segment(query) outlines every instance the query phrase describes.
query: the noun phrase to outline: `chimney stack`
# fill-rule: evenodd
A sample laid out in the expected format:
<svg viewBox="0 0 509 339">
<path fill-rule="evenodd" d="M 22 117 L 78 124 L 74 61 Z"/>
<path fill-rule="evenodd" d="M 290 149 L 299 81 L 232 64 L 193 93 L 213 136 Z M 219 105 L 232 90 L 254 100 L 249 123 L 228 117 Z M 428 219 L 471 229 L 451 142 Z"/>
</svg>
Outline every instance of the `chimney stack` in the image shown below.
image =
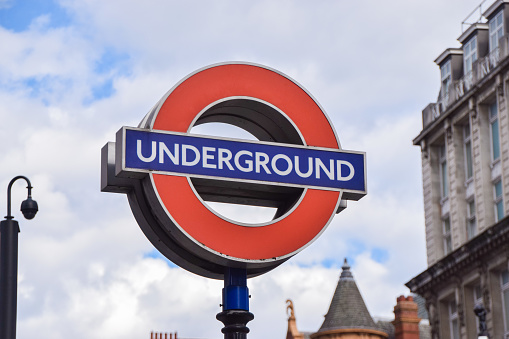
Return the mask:
<svg viewBox="0 0 509 339">
<path fill-rule="evenodd" d="M 150 338 L 153 339 L 163 339 L 163 333 L 153 332 L 151 332 L 151 334 Z M 177 339 L 177 332 L 173 332 L 175 333 L 169 333 L 169 335 L 168 337 L 168 333 L 164 333 L 164 339 Z"/>
<path fill-rule="evenodd" d="M 412 296 L 405 297 L 401 296 L 397 298 L 397 304 L 394 308 L 395 319 L 392 323 L 395 329 L 395 339 L 419 339 L 419 323 L 421 319 L 418 316 L 418 308 L 417 304 L 413 300 Z"/>
</svg>

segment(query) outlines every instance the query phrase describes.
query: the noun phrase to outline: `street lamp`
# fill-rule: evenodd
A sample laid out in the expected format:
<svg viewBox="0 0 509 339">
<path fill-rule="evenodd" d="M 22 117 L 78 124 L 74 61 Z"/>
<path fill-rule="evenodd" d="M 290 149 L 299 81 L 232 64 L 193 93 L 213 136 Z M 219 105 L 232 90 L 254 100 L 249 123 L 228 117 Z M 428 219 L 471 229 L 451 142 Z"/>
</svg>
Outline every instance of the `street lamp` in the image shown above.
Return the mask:
<svg viewBox="0 0 509 339">
<path fill-rule="evenodd" d="M 0 338 L 5 339 L 16 339 L 17 297 L 17 278 L 18 244 L 18 234 L 20 231 L 18 223 L 11 214 L 11 189 L 14 182 L 19 179 L 23 179 L 27 181 L 28 197 L 21 203 L 21 211 L 26 219 L 33 219 L 38 211 L 37 201 L 32 200 L 31 193 L 32 186 L 28 178 L 24 176 L 16 176 L 10 182 L 8 186 L 7 197 L 7 215 L 4 220 L 0 222 Z"/>
<path fill-rule="evenodd" d="M 479 318 L 479 324 L 478 339 L 487 339 L 489 338 L 487 330 L 486 317 L 487 313 L 485 308 L 482 305 L 479 304 L 475 305 L 474 310 L 475 315 Z"/>
</svg>

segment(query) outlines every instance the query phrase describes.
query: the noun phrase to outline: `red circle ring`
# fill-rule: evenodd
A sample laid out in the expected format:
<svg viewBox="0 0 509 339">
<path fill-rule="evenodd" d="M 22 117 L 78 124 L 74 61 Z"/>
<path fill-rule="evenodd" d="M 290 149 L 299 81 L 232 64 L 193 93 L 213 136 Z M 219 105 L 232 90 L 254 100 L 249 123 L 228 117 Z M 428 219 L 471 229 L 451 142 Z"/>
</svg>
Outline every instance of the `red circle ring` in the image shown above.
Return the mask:
<svg viewBox="0 0 509 339">
<path fill-rule="evenodd" d="M 258 227 L 250 227 L 221 218 L 207 208 L 198 196 L 186 177 L 157 174 L 150 173 L 152 184 L 166 212 L 176 226 L 192 241 L 208 251 L 223 258 L 244 262 L 262 262 L 287 258 L 299 252 L 317 238 L 325 229 L 336 212 L 342 192 L 311 189 L 306 189 L 297 206 L 287 214 L 266 226 Z M 305 145 L 340 149 L 339 143 L 331 123 L 316 101 L 298 84 L 286 76 L 272 69 L 259 65 L 244 63 L 228 63 L 213 65 L 202 69 L 184 79 L 169 92 L 151 121 L 151 129 L 187 133 L 198 115 L 210 104 L 229 97 L 249 97 L 267 102 L 284 112 L 298 129 L 303 137 Z"/>
</svg>

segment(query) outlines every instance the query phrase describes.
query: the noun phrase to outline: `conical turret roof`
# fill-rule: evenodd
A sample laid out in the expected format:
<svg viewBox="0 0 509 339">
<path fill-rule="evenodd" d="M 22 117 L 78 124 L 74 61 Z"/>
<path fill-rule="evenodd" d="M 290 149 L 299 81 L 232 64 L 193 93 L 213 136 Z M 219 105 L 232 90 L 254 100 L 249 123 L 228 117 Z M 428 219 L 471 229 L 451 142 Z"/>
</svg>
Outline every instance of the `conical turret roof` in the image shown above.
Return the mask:
<svg viewBox="0 0 509 339">
<path fill-rule="evenodd" d="M 349 266 L 345 257 L 345 259 L 340 277 L 329 308 L 322 325 L 317 333 L 327 331 L 342 329 L 367 329 L 380 330 L 376 325 L 367 308 L 354 279 Z"/>
</svg>

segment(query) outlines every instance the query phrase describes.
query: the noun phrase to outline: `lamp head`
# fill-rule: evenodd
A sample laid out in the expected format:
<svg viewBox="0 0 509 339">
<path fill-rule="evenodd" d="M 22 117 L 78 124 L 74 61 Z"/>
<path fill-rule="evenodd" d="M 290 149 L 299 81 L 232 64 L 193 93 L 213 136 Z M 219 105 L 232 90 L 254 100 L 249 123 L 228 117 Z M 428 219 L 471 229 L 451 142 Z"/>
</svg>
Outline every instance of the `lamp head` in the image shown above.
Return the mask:
<svg viewBox="0 0 509 339">
<path fill-rule="evenodd" d="M 29 196 L 27 199 L 22 202 L 21 207 L 21 211 L 26 219 L 30 219 L 29 220 L 34 218 L 38 210 L 38 206 L 36 201 L 34 200 Z"/>
</svg>

